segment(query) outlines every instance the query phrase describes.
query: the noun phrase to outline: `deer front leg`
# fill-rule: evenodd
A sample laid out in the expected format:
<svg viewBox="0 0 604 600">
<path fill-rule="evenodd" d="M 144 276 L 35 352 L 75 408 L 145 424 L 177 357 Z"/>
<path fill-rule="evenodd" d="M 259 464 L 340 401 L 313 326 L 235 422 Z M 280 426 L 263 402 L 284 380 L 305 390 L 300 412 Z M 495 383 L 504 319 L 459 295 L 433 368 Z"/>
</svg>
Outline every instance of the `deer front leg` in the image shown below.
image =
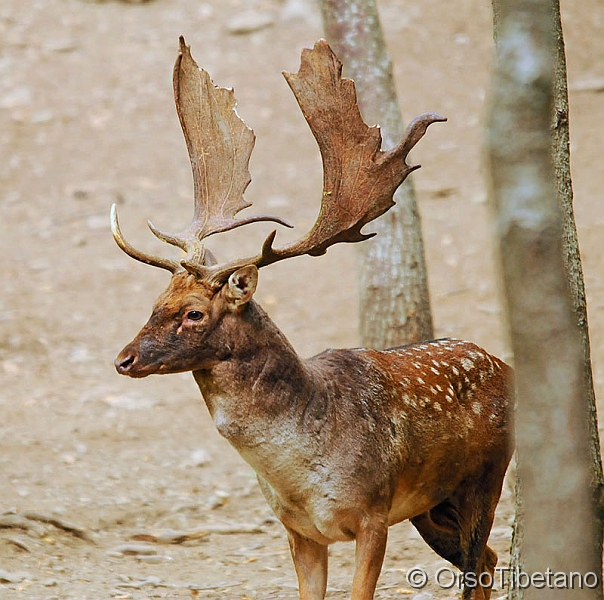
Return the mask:
<svg viewBox="0 0 604 600">
<path fill-rule="evenodd" d="M 328 547 L 313 541 L 286 527 L 291 552 L 298 580 L 300 600 L 324 600 L 327 586 L 328 554 Z"/>
<path fill-rule="evenodd" d="M 373 600 L 376 586 L 381 571 L 386 549 L 388 530 L 387 520 L 380 515 L 367 520 L 360 528 L 356 536 L 356 550 L 355 571 L 353 581 L 351 600 Z"/>
</svg>

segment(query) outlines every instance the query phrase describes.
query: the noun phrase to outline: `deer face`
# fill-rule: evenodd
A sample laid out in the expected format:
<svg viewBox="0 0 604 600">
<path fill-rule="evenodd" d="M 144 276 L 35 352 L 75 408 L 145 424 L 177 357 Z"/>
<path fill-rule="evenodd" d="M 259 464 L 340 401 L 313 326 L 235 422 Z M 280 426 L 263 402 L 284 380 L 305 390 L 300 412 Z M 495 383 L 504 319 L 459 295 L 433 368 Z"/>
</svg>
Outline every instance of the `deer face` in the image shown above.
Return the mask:
<svg viewBox="0 0 604 600">
<path fill-rule="evenodd" d="M 209 286 L 197 277 L 185 271 L 175 273 L 168 287 L 155 303 L 151 316 L 139 333 L 117 356 L 115 364 L 118 373 L 132 377 L 144 377 L 155 373 L 164 374 L 209 369 L 218 362 L 227 359 L 232 350 L 232 325 L 247 303 L 251 300 L 257 284 L 257 267 L 245 266 L 233 273 L 225 284 L 217 290 Z"/>
</svg>

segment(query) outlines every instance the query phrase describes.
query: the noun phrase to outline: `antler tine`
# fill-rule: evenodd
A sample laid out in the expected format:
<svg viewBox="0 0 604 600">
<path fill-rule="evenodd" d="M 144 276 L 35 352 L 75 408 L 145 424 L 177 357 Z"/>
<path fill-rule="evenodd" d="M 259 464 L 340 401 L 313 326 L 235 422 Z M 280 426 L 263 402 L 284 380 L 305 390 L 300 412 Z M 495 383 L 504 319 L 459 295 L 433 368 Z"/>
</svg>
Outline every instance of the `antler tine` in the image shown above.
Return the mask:
<svg viewBox="0 0 604 600">
<path fill-rule="evenodd" d="M 430 124 L 437 122 L 446 122 L 447 118 L 435 113 L 423 113 L 411 121 L 407 128 L 402 141 L 399 145 L 389 152 L 384 154 L 386 160 L 406 160 L 410 151 L 419 141 L 425 134 Z M 421 165 L 410 167 L 415 170 L 421 167 Z"/>
<path fill-rule="evenodd" d="M 255 142 L 254 133 L 237 114 L 235 97 L 232 90 L 214 86 L 208 73 L 199 67 L 191 55 L 190 49 L 181 35 L 179 42 L 179 52 L 174 68 L 173 81 L 176 106 L 192 166 L 194 187 L 194 213 L 192 222 L 187 229 L 177 235 L 160 231 L 150 223 L 151 230 L 158 238 L 187 252 L 184 267 L 194 270 L 196 266 L 202 267 L 203 248 L 202 241 L 206 237 L 258 221 L 272 221 L 290 227 L 288 223 L 279 218 L 267 215 L 260 215 L 242 219 L 233 218 L 239 211 L 252 205 L 243 199 L 243 194 L 251 180 L 247 165 Z"/>
<path fill-rule="evenodd" d="M 128 255 L 137 260 L 147 264 L 165 269 L 169 271 L 173 274 L 181 268 L 178 262 L 145 253 L 141 251 L 137 250 L 126 241 L 123 236 L 119 224 L 117 214 L 117 207 L 114 203 L 111 208 L 111 228 L 113 236 L 119 247 Z"/>
<path fill-rule="evenodd" d="M 250 263 L 260 267 L 291 257 L 306 254 L 314 256 L 324 254 L 329 246 L 340 242 L 360 242 L 375 235 L 360 233 L 364 226 L 384 213 L 394 205 L 393 194 L 406 177 L 420 165 L 410 166 L 405 162 L 409 152 L 423 136 L 431 123 L 445 121 L 444 117 L 431 112 L 421 115 L 411 122 L 401 143 L 390 152 L 381 151 L 381 137 L 379 126 L 369 127 L 362 119 L 357 103 L 354 81 L 342 77 L 342 65 L 325 40 L 319 40 L 312 50 L 303 50 L 299 72 L 295 74 L 283 73 L 315 137 L 322 155 L 324 175 L 322 202 L 319 215 L 313 227 L 303 238 L 282 248 L 272 248 L 275 232 L 266 239 L 261 253 L 255 257 L 233 261 L 225 265 L 213 267 L 208 275 L 210 280 L 218 285 L 240 266 Z"/>
</svg>

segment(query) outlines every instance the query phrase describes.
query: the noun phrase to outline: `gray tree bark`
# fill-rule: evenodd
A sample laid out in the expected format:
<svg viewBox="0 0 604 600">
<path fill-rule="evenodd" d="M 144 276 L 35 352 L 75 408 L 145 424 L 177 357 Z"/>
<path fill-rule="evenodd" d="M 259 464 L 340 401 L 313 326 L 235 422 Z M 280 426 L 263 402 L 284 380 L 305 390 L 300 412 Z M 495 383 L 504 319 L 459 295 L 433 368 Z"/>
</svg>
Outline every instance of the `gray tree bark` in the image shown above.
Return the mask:
<svg viewBox="0 0 604 600">
<path fill-rule="evenodd" d="M 593 380 L 585 288 L 576 226 L 573 207 L 573 193 L 570 166 L 570 144 L 568 90 L 564 40 L 561 19 L 559 1 L 553 0 L 553 29 L 555 40 L 556 61 L 554 83 L 554 104 L 551 117 L 552 149 L 558 201 L 563 215 L 563 227 L 562 240 L 566 274 L 570 285 L 573 312 L 576 324 L 580 332 L 583 355 L 583 379 L 582 392 L 585 396 L 583 401 L 588 407 L 589 436 L 591 453 L 591 482 L 598 514 L 598 539 L 602 540 L 603 516 L 602 497 L 604 486 L 595 394 Z"/>
<path fill-rule="evenodd" d="M 361 343 L 366 347 L 385 348 L 433 337 L 433 330 L 420 219 L 411 181 L 409 177 L 394 195 L 396 205 L 371 226 L 379 235 L 359 246 L 360 326 Z M 320 0 L 326 38 L 344 65 L 345 74 L 355 80 L 359 106 L 364 119 L 369 125 L 380 124 L 385 149 L 394 147 L 403 136 L 404 128 L 397 99 L 391 64 L 380 23 L 375 0 Z"/>
<path fill-rule="evenodd" d="M 487 143 L 491 182 L 491 194 L 496 210 L 502 271 L 517 378 L 516 432 L 518 468 L 518 513 L 512 552 L 513 567 L 529 573 L 593 573 L 596 587 L 561 591 L 551 584 L 540 590 L 534 585 L 522 590 L 510 586 L 511 597 L 547 598 L 564 593 L 565 597 L 601 598 L 601 530 L 596 513 L 591 485 L 594 481 L 594 434 L 595 416 L 590 372 L 591 399 L 587 391 L 586 362 L 589 358 L 588 335 L 577 326 L 580 303 L 576 300 L 582 281 L 570 191 L 570 176 L 559 164 L 565 152 L 568 167 L 568 137 L 552 139 L 551 120 L 554 113 L 554 79 L 559 86 L 561 74 L 554 67 L 564 58 L 557 0 L 495 0 L 494 6 L 497 64 Z M 557 14 L 560 37 L 556 46 L 552 30 L 552 14 Z M 585 312 L 580 322 L 586 330 Z"/>
</svg>

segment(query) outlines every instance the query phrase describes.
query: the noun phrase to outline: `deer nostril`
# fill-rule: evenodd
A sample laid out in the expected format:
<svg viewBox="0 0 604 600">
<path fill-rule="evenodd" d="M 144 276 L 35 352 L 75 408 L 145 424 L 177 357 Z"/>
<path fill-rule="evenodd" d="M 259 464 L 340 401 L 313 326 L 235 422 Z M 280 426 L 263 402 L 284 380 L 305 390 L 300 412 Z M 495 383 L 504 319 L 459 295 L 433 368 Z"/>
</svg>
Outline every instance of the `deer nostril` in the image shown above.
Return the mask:
<svg viewBox="0 0 604 600">
<path fill-rule="evenodd" d="M 138 358 L 134 355 L 129 355 L 124 358 L 122 356 L 118 356 L 114 362 L 117 371 L 122 374 L 127 373 L 135 363 Z"/>
</svg>

